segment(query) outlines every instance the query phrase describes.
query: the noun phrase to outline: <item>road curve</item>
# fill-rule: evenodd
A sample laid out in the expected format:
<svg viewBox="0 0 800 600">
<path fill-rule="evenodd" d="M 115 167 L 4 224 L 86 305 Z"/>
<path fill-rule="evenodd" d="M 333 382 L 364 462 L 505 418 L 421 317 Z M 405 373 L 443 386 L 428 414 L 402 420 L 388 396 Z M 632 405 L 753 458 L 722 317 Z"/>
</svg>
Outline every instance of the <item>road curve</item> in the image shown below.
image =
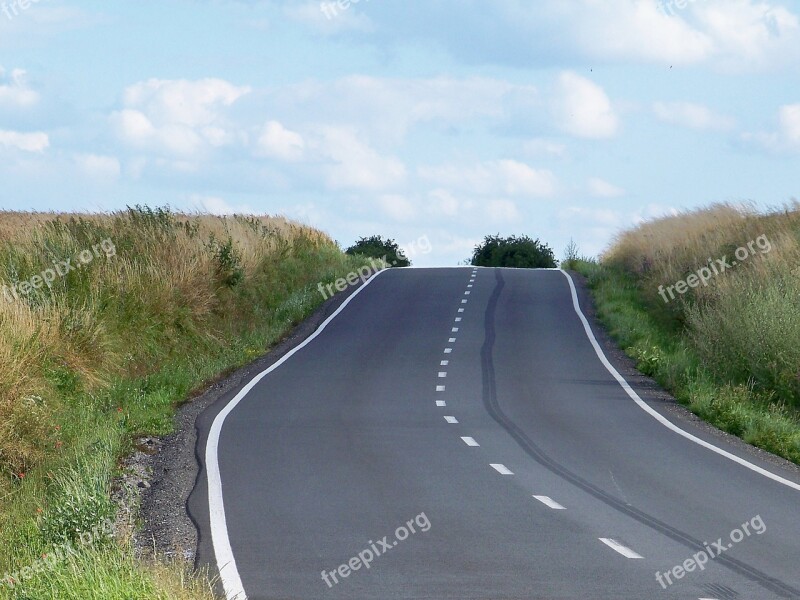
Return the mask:
<svg viewBox="0 0 800 600">
<path fill-rule="evenodd" d="M 254 380 L 219 401 L 198 419 L 198 456 L 203 468 L 188 507 L 200 530 L 198 561 L 219 572 L 228 598 L 271 599 L 607 599 L 747 599 L 800 598 L 800 521 L 797 517 L 800 481 L 795 472 L 763 461 L 688 421 L 678 420 L 660 404 L 642 400 L 621 385 L 581 317 L 569 277 L 557 270 L 463 269 L 394 269 L 381 273 L 353 295 L 307 341 Z"/>
</svg>

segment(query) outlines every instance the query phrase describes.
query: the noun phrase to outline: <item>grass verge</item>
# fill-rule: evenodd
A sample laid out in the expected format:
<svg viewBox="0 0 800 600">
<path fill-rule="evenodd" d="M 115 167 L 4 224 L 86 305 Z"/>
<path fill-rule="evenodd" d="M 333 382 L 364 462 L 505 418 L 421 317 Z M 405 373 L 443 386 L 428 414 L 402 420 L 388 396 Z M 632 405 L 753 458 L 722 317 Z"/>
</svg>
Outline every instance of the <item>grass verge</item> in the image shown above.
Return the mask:
<svg viewBox="0 0 800 600">
<path fill-rule="evenodd" d="M 345 255 L 324 233 L 277 218 L 188 216 L 161 209 L 139 207 L 108 215 L 55 215 L 0 213 L 0 379 L 0 598 L 102 600 L 214 598 L 209 579 L 180 562 L 137 558 L 123 528 L 109 526 L 117 516 L 110 494 L 118 463 L 137 436 L 171 433 L 175 407 L 218 375 L 244 365 L 265 352 L 323 302 L 317 286 L 357 270 L 365 259 Z"/>
</svg>

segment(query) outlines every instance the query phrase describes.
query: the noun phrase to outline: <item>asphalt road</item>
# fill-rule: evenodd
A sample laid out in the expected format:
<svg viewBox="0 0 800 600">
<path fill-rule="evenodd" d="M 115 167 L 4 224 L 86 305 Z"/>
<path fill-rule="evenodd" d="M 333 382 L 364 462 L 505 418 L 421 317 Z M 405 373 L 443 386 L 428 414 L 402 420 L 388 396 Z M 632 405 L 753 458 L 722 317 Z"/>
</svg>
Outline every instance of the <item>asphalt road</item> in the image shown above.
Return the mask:
<svg viewBox="0 0 800 600">
<path fill-rule="evenodd" d="M 199 420 L 202 471 L 189 508 L 202 532 L 198 558 L 220 572 L 228 598 L 273 599 L 661 599 L 747 599 L 800 598 L 800 479 L 791 471 L 763 461 L 699 427 L 675 418 L 657 403 L 637 402 L 602 362 L 575 308 L 568 279 L 562 271 L 450 268 L 446 269 L 394 269 L 380 274 L 355 294 L 310 340 L 245 388 L 220 401 Z"/>
</svg>

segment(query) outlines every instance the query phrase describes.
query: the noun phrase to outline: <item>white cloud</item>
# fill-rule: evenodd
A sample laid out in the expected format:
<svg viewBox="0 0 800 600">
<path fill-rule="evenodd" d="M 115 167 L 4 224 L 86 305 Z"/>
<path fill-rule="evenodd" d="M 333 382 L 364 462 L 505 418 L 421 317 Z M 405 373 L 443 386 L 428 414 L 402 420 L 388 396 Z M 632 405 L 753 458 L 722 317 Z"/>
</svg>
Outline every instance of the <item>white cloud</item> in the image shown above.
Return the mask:
<svg viewBox="0 0 800 600">
<path fill-rule="evenodd" d="M 367 4 L 370 0 L 351 0 L 348 7 L 343 9 L 338 0 L 315 0 L 298 4 L 293 4 L 284 8 L 285 14 L 293 20 L 306 24 L 323 33 L 336 33 L 348 31 L 363 31 L 368 32 L 374 30 L 374 26 L 370 19 L 360 10 L 359 4 Z"/>
<path fill-rule="evenodd" d="M 528 156 L 533 158 L 546 157 L 554 157 L 563 158 L 567 152 L 567 148 L 566 144 L 542 138 L 537 138 L 526 141 L 523 145 L 523 152 Z"/>
<path fill-rule="evenodd" d="M 487 208 L 488 216 L 493 222 L 504 223 L 515 222 L 519 220 L 520 216 L 517 206 L 513 201 L 506 199 L 497 199 L 489 202 Z"/>
<path fill-rule="evenodd" d="M 123 93 L 123 108 L 111 114 L 111 122 L 119 137 L 126 143 L 139 149 L 148 149 L 187 159 L 194 157 L 206 150 L 233 142 L 236 138 L 236 130 L 229 124 L 225 111 L 240 98 L 250 92 L 250 87 L 239 87 L 220 79 L 205 79 L 196 81 L 152 79 L 129 86 Z"/>
<path fill-rule="evenodd" d="M 90 154 L 81 154 L 74 157 L 77 166 L 85 173 L 92 178 L 100 180 L 116 180 L 121 175 L 121 166 L 119 160 L 115 157 Z"/>
<path fill-rule="evenodd" d="M 320 147 L 322 154 L 333 162 L 324 168 L 328 186 L 334 189 L 349 189 L 376 190 L 389 189 L 402 183 L 406 177 L 406 166 L 395 157 L 381 155 L 366 143 L 359 139 L 351 129 L 340 127 L 324 127 Z"/>
<path fill-rule="evenodd" d="M 4 130 L 0 130 L 0 146 L 11 148 L 28 152 L 41 153 L 49 147 L 50 143 L 48 134 L 42 132 L 26 133 Z"/>
<path fill-rule="evenodd" d="M 559 125 L 563 131 L 577 137 L 595 139 L 608 138 L 612 137 L 618 132 L 619 120 L 604 89 L 588 79 L 571 72 L 564 72 L 559 76 L 556 93 L 553 99 L 553 112 Z"/>
<path fill-rule="evenodd" d="M 396 221 L 409 221 L 415 217 L 417 213 L 416 205 L 407 198 L 396 194 L 390 195 L 382 195 L 379 199 L 379 203 L 383 211 L 391 218 Z"/>
<path fill-rule="evenodd" d="M 303 138 L 300 134 L 287 129 L 280 123 L 274 120 L 266 123 L 262 130 L 257 143 L 257 153 L 262 156 L 287 161 L 295 161 L 302 158 L 305 145 Z"/>
<path fill-rule="evenodd" d="M 754 143 L 768 151 L 780 153 L 800 151 L 800 103 L 781 106 L 778 112 L 778 130 L 770 132 L 747 133 L 742 136 L 745 141 Z"/>
<path fill-rule="evenodd" d="M 588 187 L 590 194 L 597 197 L 608 198 L 613 198 L 621 196 L 627 192 L 624 189 L 614 185 L 600 178 L 590 178 L 588 182 Z"/>
<path fill-rule="evenodd" d="M 439 188 L 428 193 L 429 202 L 428 205 L 428 211 L 433 214 L 441 215 L 449 217 L 453 217 L 457 215 L 463 204 L 451 193 L 448 190 Z"/>
<path fill-rule="evenodd" d="M 19 108 L 27 108 L 36 104 L 39 100 L 39 94 L 30 89 L 25 79 L 26 71 L 19 69 L 13 69 L 7 78 L 5 69 L 0 66 L 0 106 L 4 105 Z"/>
<path fill-rule="evenodd" d="M 709 108 L 701 104 L 686 102 L 655 102 L 653 106 L 653 111 L 658 120 L 674 125 L 699 130 L 712 130 L 723 131 L 732 128 L 734 124 L 733 119 L 715 113 Z"/>
<path fill-rule="evenodd" d="M 441 187 L 460 190 L 471 194 L 486 195 L 502 195 L 532 197 L 548 197 L 555 193 L 557 186 L 557 180 L 550 170 L 536 169 L 517 160 L 503 160 L 489 161 L 468 167 L 449 165 L 434 167 L 420 167 L 419 172 L 420 177 Z"/>
<path fill-rule="evenodd" d="M 187 197 L 191 209 L 216 215 L 249 214 L 257 214 L 247 205 L 232 205 L 222 198 L 214 196 L 209 196 L 193 194 Z"/>
</svg>

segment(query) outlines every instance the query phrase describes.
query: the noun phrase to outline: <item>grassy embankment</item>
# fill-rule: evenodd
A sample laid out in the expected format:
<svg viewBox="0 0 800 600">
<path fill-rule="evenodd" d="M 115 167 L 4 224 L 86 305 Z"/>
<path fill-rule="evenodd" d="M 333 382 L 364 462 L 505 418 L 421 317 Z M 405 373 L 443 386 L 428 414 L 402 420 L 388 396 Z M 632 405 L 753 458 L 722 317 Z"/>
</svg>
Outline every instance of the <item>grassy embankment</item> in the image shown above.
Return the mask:
<svg viewBox="0 0 800 600">
<path fill-rule="evenodd" d="M 638 361 L 639 370 L 653 377 L 698 416 L 750 443 L 800 464 L 800 267 L 800 206 L 764 214 L 717 204 L 708 208 L 648 222 L 619 236 L 598 262 L 576 261 L 574 267 L 588 277 L 600 319 L 625 351 Z M 706 287 L 699 278 L 689 280 L 685 294 L 666 289 L 708 265 L 710 260 L 721 273 L 712 275 Z M 724 270 L 717 260 L 726 257 L 731 267 Z M 736 248 L 749 247 L 746 259 L 742 250 L 736 258 Z"/>
<path fill-rule="evenodd" d="M 277 218 L 224 218 L 175 215 L 166 210 L 134 209 L 110 215 L 43 215 L 0 212 L 0 577 L 17 572 L 17 586 L 0 584 L 0 598 L 98 600 L 213 598 L 207 579 L 189 574 L 187 565 L 135 558 L 129 539 L 108 539 L 100 534 L 104 520 L 114 518 L 115 508 L 108 493 L 120 459 L 138 434 L 165 434 L 171 431 L 174 408 L 211 379 L 262 354 L 323 301 L 315 285 L 345 275 L 363 263 L 363 259 L 345 256 L 324 233 Z M 73 266 L 88 262 L 62 277 L 56 273 L 50 288 L 32 277 L 69 258 Z M 38 291 L 17 284 L 17 295 L 1 286 L 28 280 L 39 285 Z"/>
</svg>

